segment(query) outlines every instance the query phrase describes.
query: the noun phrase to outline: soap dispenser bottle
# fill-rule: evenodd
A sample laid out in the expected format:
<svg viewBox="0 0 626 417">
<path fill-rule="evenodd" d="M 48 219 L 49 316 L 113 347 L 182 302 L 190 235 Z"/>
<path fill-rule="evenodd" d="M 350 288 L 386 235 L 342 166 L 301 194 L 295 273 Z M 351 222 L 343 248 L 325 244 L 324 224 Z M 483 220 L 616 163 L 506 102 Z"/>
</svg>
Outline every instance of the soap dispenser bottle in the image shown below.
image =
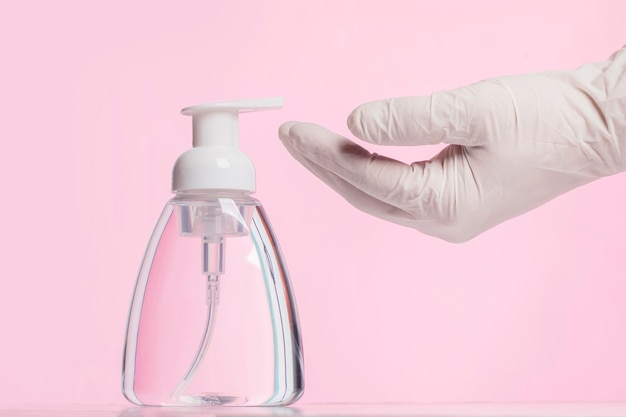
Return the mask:
<svg viewBox="0 0 626 417">
<path fill-rule="evenodd" d="M 128 321 L 122 375 L 123 393 L 128 400 L 139 405 L 188 406 L 242 406 L 285 405 L 296 401 L 303 392 L 303 358 L 297 311 L 288 273 L 278 244 L 261 203 L 250 195 L 255 191 L 255 170 L 250 160 L 238 147 L 238 113 L 282 107 L 282 98 L 203 104 L 182 109 L 183 114 L 193 116 L 193 148 L 182 154 L 174 164 L 172 192 L 176 195 L 167 202 L 152 234 L 137 278 Z"/>
</svg>

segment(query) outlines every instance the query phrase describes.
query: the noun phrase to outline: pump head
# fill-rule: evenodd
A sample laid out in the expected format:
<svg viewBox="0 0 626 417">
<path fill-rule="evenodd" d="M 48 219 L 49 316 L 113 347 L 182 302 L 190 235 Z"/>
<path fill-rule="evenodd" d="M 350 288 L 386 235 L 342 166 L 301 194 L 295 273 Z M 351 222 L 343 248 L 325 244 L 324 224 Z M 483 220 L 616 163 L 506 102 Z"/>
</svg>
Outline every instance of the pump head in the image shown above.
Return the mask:
<svg viewBox="0 0 626 417">
<path fill-rule="evenodd" d="M 176 160 L 173 171 L 172 192 L 202 190 L 237 190 L 251 193 L 255 191 L 255 172 L 253 164 L 246 154 L 238 148 L 239 113 L 281 108 L 283 104 L 283 97 L 274 98 L 221 102 L 208 103 L 187 107 L 182 110 L 182 114 L 192 116 L 193 132 L 193 148 L 185 152 Z"/>
</svg>

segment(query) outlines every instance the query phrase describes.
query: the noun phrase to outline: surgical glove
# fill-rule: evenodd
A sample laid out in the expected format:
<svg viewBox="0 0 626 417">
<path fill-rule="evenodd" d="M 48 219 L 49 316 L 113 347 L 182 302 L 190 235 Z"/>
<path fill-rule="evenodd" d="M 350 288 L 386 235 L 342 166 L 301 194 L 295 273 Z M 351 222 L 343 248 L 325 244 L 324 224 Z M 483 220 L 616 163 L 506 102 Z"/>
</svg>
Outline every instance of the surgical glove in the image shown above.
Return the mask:
<svg viewBox="0 0 626 417">
<path fill-rule="evenodd" d="M 626 46 L 604 62 L 589 64 L 572 71 L 554 71 L 490 79 L 450 91 L 438 92 L 426 97 L 402 97 L 367 103 L 356 108 L 348 118 L 348 127 L 355 136 L 364 141 L 380 145 L 407 146 L 444 143 L 449 145 L 432 159 L 408 164 L 370 152 L 352 141 L 321 126 L 309 123 L 287 122 L 280 127 L 279 135 L 287 149 L 296 159 L 358 209 L 384 219 L 451 242 L 463 242 L 506 220 L 528 211 L 566 192 L 596 179 L 626 170 Z"/>
</svg>

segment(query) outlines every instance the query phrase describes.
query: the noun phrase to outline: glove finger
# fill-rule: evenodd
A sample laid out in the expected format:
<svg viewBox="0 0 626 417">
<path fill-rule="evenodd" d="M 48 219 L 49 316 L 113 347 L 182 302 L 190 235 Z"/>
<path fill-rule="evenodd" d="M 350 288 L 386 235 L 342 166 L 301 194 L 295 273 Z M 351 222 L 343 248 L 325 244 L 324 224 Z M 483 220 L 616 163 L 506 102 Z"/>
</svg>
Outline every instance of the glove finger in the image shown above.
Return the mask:
<svg viewBox="0 0 626 417">
<path fill-rule="evenodd" d="M 349 203 L 356 208 L 364 212 L 382 219 L 388 221 L 405 226 L 412 227 L 415 219 L 412 215 L 401 209 L 381 201 L 367 194 L 327 169 L 310 160 L 303 154 L 297 150 L 286 141 L 285 146 L 289 153 L 301 164 L 312 173 L 340 195 Z"/>
<path fill-rule="evenodd" d="M 494 79 L 447 91 L 438 92 L 428 96 L 405 97 L 380 100 L 364 104 L 356 108 L 348 118 L 348 127 L 355 136 L 367 142 L 383 145 L 419 145 L 445 143 L 472 146 L 483 145 L 493 138 L 497 137 L 501 127 L 510 125 L 515 116 L 512 98 L 509 92 L 501 83 Z"/>
<path fill-rule="evenodd" d="M 428 162 L 417 162 L 410 165 L 372 153 L 346 138 L 315 124 L 290 122 L 282 125 L 279 133 L 281 138 L 292 154 L 296 153 L 305 157 L 315 165 L 314 173 L 318 174 L 322 171 L 328 171 L 364 193 L 391 206 L 415 213 L 425 214 L 431 210 L 427 207 L 437 201 L 442 176 L 431 170 Z"/>
</svg>

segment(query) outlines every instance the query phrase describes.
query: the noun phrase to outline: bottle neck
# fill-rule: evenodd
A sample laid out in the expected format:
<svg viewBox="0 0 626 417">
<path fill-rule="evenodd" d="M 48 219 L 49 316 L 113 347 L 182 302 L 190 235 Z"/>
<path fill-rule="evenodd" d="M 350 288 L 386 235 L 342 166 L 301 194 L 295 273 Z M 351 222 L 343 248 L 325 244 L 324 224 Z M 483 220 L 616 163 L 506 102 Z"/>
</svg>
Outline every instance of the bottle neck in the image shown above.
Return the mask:
<svg viewBox="0 0 626 417">
<path fill-rule="evenodd" d="M 251 201 L 255 202 L 259 201 L 252 197 L 251 192 L 242 190 L 214 189 L 199 189 L 197 190 L 187 190 L 177 191 L 171 201 L 175 202 L 192 201 L 214 200 L 221 199 L 231 199 L 235 201 Z"/>
</svg>

